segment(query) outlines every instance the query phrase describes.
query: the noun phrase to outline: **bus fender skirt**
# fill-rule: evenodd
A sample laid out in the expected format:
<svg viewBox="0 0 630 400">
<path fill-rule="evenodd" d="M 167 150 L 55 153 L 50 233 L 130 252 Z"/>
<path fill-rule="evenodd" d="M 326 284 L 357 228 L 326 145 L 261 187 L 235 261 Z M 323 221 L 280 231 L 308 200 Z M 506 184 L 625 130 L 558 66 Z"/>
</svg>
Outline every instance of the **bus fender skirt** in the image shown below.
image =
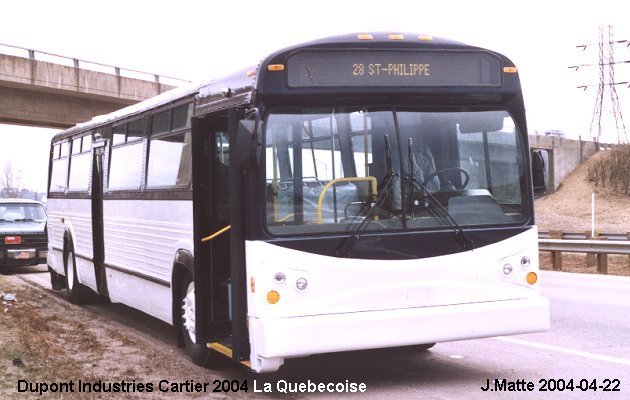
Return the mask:
<svg viewBox="0 0 630 400">
<path fill-rule="evenodd" d="M 188 250 L 181 249 L 176 252 L 174 263 L 179 264 L 185 268 L 189 272 L 190 276 L 194 278 L 194 264 L 193 257 L 192 253 Z M 173 276 L 173 283 L 174 281 L 175 276 Z M 175 270 L 173 274 L 175 275 Z"/>
</svg>

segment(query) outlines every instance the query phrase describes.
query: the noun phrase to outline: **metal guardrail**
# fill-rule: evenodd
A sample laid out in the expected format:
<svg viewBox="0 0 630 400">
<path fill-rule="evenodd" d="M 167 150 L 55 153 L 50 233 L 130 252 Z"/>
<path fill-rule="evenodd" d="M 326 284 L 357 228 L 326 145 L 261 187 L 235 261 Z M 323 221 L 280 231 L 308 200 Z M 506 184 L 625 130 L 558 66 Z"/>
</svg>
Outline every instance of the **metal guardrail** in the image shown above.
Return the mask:
<svg viewBox="0 0 630 400">
<path fill-rule="evenodd" d="M 108 68 L 112 68 L 116 76 L 122 76 L 120 71 L 126 71 L 145 76 L 151 76 L 156 83 L 166 83 L 164 82 L 160 82 L 160 78 L 164 78 L 175 81 L 190 83 L 190 81 L 184 79 L 163 75 L 146 72 L 128 68 L 123 68 L 102 63 L 65 56 L 53 53 L 30 49 L 24 47 L 0 43 L 0 47 L 16 49 L 28 52 L 28 58 L 32 60 L 37 60 L 35 55 L 37 53 L 53 57 L 72 61 L 72 65 L 76 68 L 81 68 L 80 63 Z M 48 61 L 39 59 L 38 61 Z M 85 69 L 91 69 L 84 66 Z"/>
<path fill-rule="evenodd" d="M 630 240 L 630 233 L 606 233 L 602 232 L 597 234 L 598 240 L 607 240 L 622 241 L 626 241 Z M 585 232 L 562 232 L 562 239 L 573 240 L 584 240 L 588 239 L 590 235 Z M 550 232 L 546 231 L 539 231 L 538 235 L 539 239 L 548 239 L 551 237 Z"/>
<path fill-rule="evenodd" d="M 628 266 L 630 269 L 630 233 L 625 234 L 617 233 L 600 233 L 591 238 L 590 232 L 577 233 L 571 232 L 551 231 L 553 232 L 539 232 L 539 250 L 551 252 L 552 269 L 557 270 L 562 270 L 562 252 L 579 253 L 587 253 L 586 262 L 587 267 L 597 266 L 597 271 L 604 274 L 608 273 L 608 255 L 613 254 L 628 255 Z"/>
<path fill-rule="evenodd" d="M 579 253 L 602 254 L 621 254 L 630 255 L 630 241 L 596 240 L 578 240 L 556 239 L 539 239 L 539 251 L 554 251 Z"/>
</svg>

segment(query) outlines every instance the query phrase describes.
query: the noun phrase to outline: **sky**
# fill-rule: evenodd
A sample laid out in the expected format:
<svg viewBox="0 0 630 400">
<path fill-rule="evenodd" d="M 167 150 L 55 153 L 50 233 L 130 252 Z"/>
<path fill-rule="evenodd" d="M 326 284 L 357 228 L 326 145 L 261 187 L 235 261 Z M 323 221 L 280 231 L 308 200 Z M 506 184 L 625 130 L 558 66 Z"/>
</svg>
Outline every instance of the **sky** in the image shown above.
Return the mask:
<svg viewBox="0 0 630 400">
<path fill-rule="evenodd" d="M 497 51 L 509 57 L 518 68 L 526 103 L 529 133 L 556 128 L 572 138 L 588 138 L 598 88 L 577 89 L 581 85 L 598 85 L 597 67 L 584 67 L 574 71 L 568 66 L 598 63 L 597 44 L 600 25 L 613 25 L 616 40 L 630 39 L 630 25 L 626 23 L 630 10 L 630 2 L 602 0 L 596 2 L 533 0 L 527 2 L 442 0 L 433 2 L 398 0 L 394 1 L 292 0 L 251 1 L 181 0 L 176 2 L 159 0 L 55 1 L 0 1 L 0 43 L 20 46 L 86 60 L 195 81 L 208 80 L 257 63 L 269 53 L 284 47 L 317 38 L 352 32 L 412 32 L 447 38 Z M 48 147 L 51 137 L 57 130 L 0 125 L 0 168 L 8 160 L 21 172 L 24 185 L 45 189 Z M 630 130 L 630 97 L 630 88 L 622 84 L 616 89 Z M 616 81 L 630 81 L 630 64 L 620 64 L 616 70 Z M 630 48 L 623 44 L 615 47 L 616 60 L 630 60 Z M 582 44 L 589 44 L 584 51 L 576 47 Z"/>
</svg>

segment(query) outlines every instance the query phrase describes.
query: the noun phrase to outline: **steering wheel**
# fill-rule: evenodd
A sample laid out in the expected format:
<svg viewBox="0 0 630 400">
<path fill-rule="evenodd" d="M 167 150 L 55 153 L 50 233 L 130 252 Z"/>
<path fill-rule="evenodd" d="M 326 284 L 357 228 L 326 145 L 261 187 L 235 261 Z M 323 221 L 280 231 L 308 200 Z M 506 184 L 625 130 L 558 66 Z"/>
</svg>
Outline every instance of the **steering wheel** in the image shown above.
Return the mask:
<svg viewBox="0 0 630 400">
<path fill-rule="evenodd" d="M 465 178 L 463 183 L 460 186 L 455 188 L 460 190 L 465 188 L 468 184 L 470 179 L 470 175 L 465 169 L 458 167 L 450 167 L 452 168 L 447 168 L 439 170 L 433 173 L 428 176 L 423 180 L 422 185 L 425 186 L 432 179 L 437 176 L 447 172 L 457 171 L 463 174 Z"/>
</svg>

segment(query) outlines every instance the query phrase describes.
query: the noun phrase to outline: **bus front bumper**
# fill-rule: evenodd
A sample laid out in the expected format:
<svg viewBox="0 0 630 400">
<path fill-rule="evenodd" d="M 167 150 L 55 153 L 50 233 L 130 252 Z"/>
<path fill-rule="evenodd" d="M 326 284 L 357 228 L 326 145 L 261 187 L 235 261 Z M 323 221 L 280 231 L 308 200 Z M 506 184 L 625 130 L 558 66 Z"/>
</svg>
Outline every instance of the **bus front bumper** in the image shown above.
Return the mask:
<svg viewBox="0 0 630 400">
<path fill-rule="evenodd" d="M 549 302 L 547 298 L 539 296 L 525 299 L 507 300 L 467 304 L 374 311 L 281 318 L 261 318 L 249 317 L 252 371 L 260 372 L 274 372 L 281 366 L 285 359 L 323 353 L 403 346 L 544 331 L 550 328 Z"/>
</svg>

